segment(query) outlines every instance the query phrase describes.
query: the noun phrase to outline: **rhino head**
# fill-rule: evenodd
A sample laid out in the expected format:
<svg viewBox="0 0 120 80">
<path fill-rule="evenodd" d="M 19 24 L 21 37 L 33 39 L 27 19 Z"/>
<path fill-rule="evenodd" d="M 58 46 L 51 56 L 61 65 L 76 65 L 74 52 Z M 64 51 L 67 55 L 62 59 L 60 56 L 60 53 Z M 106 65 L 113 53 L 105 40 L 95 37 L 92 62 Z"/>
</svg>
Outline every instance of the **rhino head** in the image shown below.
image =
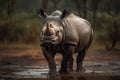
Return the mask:
<svg viewBox="0 0 120 80">
<path fill-rule="evenodd" d="M 37 10 L 38 15 L 44 19 L 45 19 L 45 23 L 42 28 L 40 35 L 41 44 L 49 44 L 56 45 L 62 42 L 63 38 L 64 30 L 63 32 L 64 28 L 64 25 L 62 21 L 63 19 L 69 15 L 70 11 L 71 10 L 63 10 L 63 12 L 61 12 L 58 10 L 57 10 L 50 15 L 47 15 L 44 11 L 43 9 L 38 9 L 40 10 Z"/>
</svg>

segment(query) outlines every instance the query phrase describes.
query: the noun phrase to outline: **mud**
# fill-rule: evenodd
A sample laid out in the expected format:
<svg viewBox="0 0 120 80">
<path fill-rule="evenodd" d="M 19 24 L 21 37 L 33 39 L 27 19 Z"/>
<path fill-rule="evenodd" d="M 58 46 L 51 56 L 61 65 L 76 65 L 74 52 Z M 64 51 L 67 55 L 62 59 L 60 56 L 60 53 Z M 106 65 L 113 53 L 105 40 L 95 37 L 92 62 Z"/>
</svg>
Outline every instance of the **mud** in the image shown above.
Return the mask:
<svg viewBox="0 0 120 80">
<path fill-rule="evenodd" d="M 9 49 L 11 50 L 0 50 L 0 80 L 120 80 L 120 51 L 114 51 L 110 52 L 102 51 L 92 52 L 88 52 L 86 56 L 83 64 L 86 70 L 86 71 L 82 73 L 78 73 L 74 71 L 75 72 L 71 72 L 68 74 L 61 74 L 63 75 L 58 74 L 58 75 L 54 77 L 50 77 L 48 74 L 48 70 L 49 71 L 47 63 L 44 58 L 42 54 L 41 50 L 36 49 L 32 49 L 16 50 L 12 49 L 14 50 Z M 55 57 L 57 68 L 58 71 L 60 67 L 60 62 L 62 57 L 58 54 L 57 53 L 56 59 Z M 74 70 L 76 67 L 74 62 L 74 64 Z M 76 56 L 77 55 L 74 55 L 74 60 Z"/>
<path fill-rule="evenodd" d="M 68 80 L 66 79 L 73 80 L 78 80 L 82 79 L 83 80 L 102 80 L 100 79 L 107 80 L 120 80 L 120 61 L 103 61 L 101 62 L 84 62 L 84 65 L 86 69 L 86 71 L 82 73 L 72 72 L 71 72 L 68 74 L 60 75 L 59 73 L 55 78 L 54 76 L 54 80 Z M 52 78 L 48 75 L 48 70 L 49 72 L 48 66 L 17 66 L 19 65 L 15 66 L 15 65 L 13 66 L 1 66 L 0 69 L 0 80 L 25 80 L 29 79 L 34 80 L 48 80 Z M 57 71 L 59 68 L 59 66 L 57 66 Z M 63 78 L 65 79 L 60 79 Z M 51 79 L 53 80 L 53 78 Z"/>
</svg>

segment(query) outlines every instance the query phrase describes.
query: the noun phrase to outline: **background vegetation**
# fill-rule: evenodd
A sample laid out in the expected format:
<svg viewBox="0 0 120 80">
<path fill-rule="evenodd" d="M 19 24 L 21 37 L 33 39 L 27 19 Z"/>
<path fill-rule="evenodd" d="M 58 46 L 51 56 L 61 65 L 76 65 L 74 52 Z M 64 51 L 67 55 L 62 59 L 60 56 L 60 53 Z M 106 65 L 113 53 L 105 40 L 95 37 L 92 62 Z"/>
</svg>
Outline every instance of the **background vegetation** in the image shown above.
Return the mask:
<svg viewBox="0 0 120 80">
<path fill-rule="evenodd" d="M 6 45 L 13 44 L 34 44 L 39 46 L 39 36 L 40 30 L 42 26 L 43 22 L 41 19 L 39 19 L 36 13 L 36 9 L 42 8 L 49 14 L 53 11 L 57 9 L 62 10 L 67 8 L 71 9 L 72 12 L 90 21 L 92 24 L 94 31 L 94 43 L 100 44 L 104 46 L 107 50 L 111 50 L 113 49 L 120 44 L 120 0 L 0 0 L 0 43 L 1 45 L 8 44 Z"/>
</svg>

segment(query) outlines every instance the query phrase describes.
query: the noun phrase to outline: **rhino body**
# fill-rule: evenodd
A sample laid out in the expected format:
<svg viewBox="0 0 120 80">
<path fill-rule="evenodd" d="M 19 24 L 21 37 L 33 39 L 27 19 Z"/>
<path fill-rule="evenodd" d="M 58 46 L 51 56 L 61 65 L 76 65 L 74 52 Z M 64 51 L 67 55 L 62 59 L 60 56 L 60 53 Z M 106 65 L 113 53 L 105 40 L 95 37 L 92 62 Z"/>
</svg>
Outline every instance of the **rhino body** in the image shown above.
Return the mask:
<svg viewBox="0 0 120 80">
<path fill-rule="evenodd" d="M 41 41 L 41 45 L 43 52 L 44 55 L 49 65 L 50 72 L 49 70 L 50 75 L 56 75 L 56 67 L 54 59 L 56 53 L 60 53 L 64 56 L 63 57 L 61 64 L 61 67 L 59 71 L 59 73 L 68 73 L 68 71 L 73 71 L 73 59 L 72 55 L 75 53 L 78 53 L 77 60 L 76 59 L 77 66 L 76 70 L 77 72 L 81 72 L 85 70 L 84 69 L 82 65 L 83 60 L 85 56 L 85 54 L 91 43 L 93 38 L 93 31 L 90 23 L 86 20 L 69 12 L 69 10 L 65 10 L 62 12 L 58 10 L 57 10 L 50 14 L 52 15 L 47 15 L 41 8 L 38 12 L 40 17 L 41 15 L 44 19 L 45 17 L 45 23 L 41 31 L 40 37 Z"/>
</svg>

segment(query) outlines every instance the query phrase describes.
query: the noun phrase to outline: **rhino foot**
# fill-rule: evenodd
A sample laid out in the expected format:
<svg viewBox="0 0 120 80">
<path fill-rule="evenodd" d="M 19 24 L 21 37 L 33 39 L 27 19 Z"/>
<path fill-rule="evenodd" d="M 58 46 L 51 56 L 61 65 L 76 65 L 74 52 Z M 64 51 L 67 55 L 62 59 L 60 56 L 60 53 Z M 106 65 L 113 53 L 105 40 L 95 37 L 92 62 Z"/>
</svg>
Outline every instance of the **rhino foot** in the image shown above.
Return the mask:
<svg viewBox="0 0 120 80">
<path fill-rule="evenodd" d="M 49 73 L 50 76 L 56 76 L 57 75 L 57 71 L 55 70 L 50 70 Z"/>
<path fill-rule="evenodd" d="M 76 71 L 77 72 L 85 72 L 85 68 L 83 67 L 79 67 L 81 68 L 77 68 Z"/>
<path fill-rule="evenodd" d="M 70 72 L 66 70 L 66 71 L 60 69 L 59 72 L 61 74 L 68 74 Z"/>
</svg>

